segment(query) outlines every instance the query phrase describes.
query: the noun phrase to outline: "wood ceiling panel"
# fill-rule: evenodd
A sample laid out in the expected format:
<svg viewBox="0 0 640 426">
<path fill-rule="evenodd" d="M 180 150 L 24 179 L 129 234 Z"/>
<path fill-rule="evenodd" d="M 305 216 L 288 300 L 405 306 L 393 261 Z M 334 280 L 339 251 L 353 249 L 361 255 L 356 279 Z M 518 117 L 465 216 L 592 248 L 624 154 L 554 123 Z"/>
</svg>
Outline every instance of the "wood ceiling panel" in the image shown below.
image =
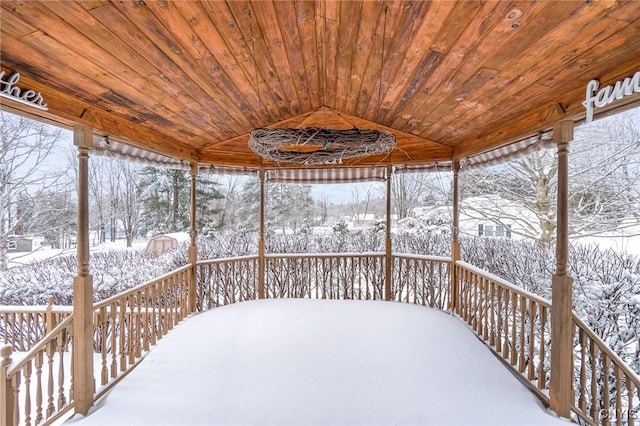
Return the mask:
<svg viewBox="0 0 640 426">
<path fill-rule="evenodd" d="M 215 86 L 215 90 L 220 93 L 218 107 L 228 109 L 229 116 L 233 118 L 232 122 L 214 116 L 209 119 L 217 128 L 222 129 L 226 127 L 233 129 L 236 123 L 235 131 L 252 127 L 243 110 L 237 106 L 243 103 L 241 96 L 231 96 L 238 93 L 235 87 L 229 80 L 224 73 L 219 72 L 220 68 L 215 58 L 207 48 L 198 34 L 193 30 L 192 26 L 174 6 L 178 3 L 171 2 L 155 3 L 151 2 L 146 5 L 160 22 L 169 29 L 187 58 L 198 65 L 197 72 Z M 190 102 L 194 105 L 189 111 L 199 111 L 197 105 L 200 100 L 194 99 Z M 225 134 L 212 134 L 211 136 L 219 138 L 229 137 L 230 133 Z M 206 122 L 206 117 L 198 117 L 199 123 Z"/>
<path fill-rule="evenodd" d="M 305 100 L 300 99 L 303 79 L 295 72 L 294 67 L 300 66 L 301 62 L 300 52 L 295 45 L 288 49 L 283 39 L 283 34 L 288 34 L 288 38 L 292 40 L 295 38 L 287 27 L 282 27 L 276 11 L 276 5 L 270 2 L 252 2 L 256 15 L 261 17 L 261 27 L 270 57 L 280 81 L 285 94 L 290 106 L 289 110 L 289 114 L 297 115 L 303 111 L 308 111 L 311 107 L 308 101 L 308 95 L 304 95 Z"/>
<path fill-rule="evenodd" d="M 297 32 L 300 45 L 300 50 L 303 60 L 306 84 L 312 110 L 321 105 L 320 96 L 319 57 L 318 43 L 316 39 L 316 21 L 314 3 L 310 1 L 301 0 L 294 3 L 297 23 Z M 295 31 L 295 26 L 287 26 L 291 31 Z"/>
<path fill-rule="evenodd" d="M 235 20 L 238 29 L 240 33 L 240 39 L 245 45 L 249 53 L 248 60 L 258 78 L 258 84 L 261 96 L 270 95 L 272 100 L 278 108 L 276 118 L 280 120 L 288 116 L 295 115 L 294 111 L 297 103 L 297 96 L 291 86 L 291 80 L 286 78 L 286 71 L 277 69 L 278 65 L 284 63 L 284 59 L 278 58 L 278 63 L 274 65 L 269 45 L 267 43 L 262 32 L 262 27 L 277 25 L 277 22 L 262 21 L 261 17 L 256 14 L 251 5 L 244 2 L 229 2 L 228 7 Z M 250 19 L 248 13 L 250 9 L 252 14 Z M 284 51 L 279 49 L 281 53 Z"/>
<path fill-rule="evenodd" d="M 346 101 L 349 91 L 349 87 L 351 82 L 354 58 L 354 51 L 358 43 L 358 36 L 360 25 L 354 25 L 354 23 L 360 23 L 363 18 L 362 13 L 363 3 L 357 2 L 341 2 L 339 10 L 340 14 L 339 40 L 334 72 L 335 78 L 335 87 L 333 91 L 336 97 L 332 100 L 334 107 L 338 110 L 345 111 Z M 367 23 L 361 23 L 367 26 Z"/>
<path fill-rule="evenodd" d="M 633 43 L 629 44 L 628 39 L 620 36 L 627 30 L 620 30 L 614 36 L 603 40 L 580 56 L 568 58 L 560 69 L 536 72 L 532 70 L 525 75 L 531 80 L 536 79 L 540 80 L 517 91 L 520 86 L 515 84 L 505 84 L 502 97 L 512 101 L 514 105 L 502 105 L 468 115 L 463 125 L 444 136 L 453 141 L 467 139 L 469 134 L 473 135 L 473 129 L 479 129 L 486 113 L 490 110 L 494 120 L 505 125 L 519 116 L 524 115 L 527 103 L 533 103 L 541 105 L 552 105 L 561 104 L 561 109 L 566 109 L 569 103 L 583 100 L 586 83 L 595 77 L 600 77 L 599 69 L 614 52 L 627 57 L 637 56 L 637 52 L 640 51 L 640 37 Z M 560 84 L 565 91 L 573 91 L 572 96 L 567 96 L 566 92 L 559 93 L 557 88 Z M 623 78 L 627 74 L 622 74 L 619 78 Z M 483 134 L 477 130 L 475 134 Z M 555 83 L 548 83 L 551 79 Z M 520 79 L 525 80 L 524 76 Z"/>
<path fill-rule="evenodd" d="M 191 111 L 197 108 L 204 108 L 210 118 L 208 120 L 211 125 L 211 134 L 215 130 L 222 137 L 231 137 L 236 132 L 242 132 L 244 128 L 229 111 L 228 102 L 225 102 L 225 95 L 218 90 L 211 82 L 209 78 L 185 51 L 177 40 L 174 34 L 167 30 L 144 3 L 132 2 L 114 2 L 114 9 L 119 13 L 123 20 L 129 20 L 129 28 L 134 43 L 144 40 L 147 49 L 164 64 L 171 65 L 176 71 L 176 77 L 165 74 L 175 86 L 182 87 L 184 91 L 193 95 L 194 99 L 192 105 L 186 105 L 186 109 Z M 95 13 L 107 9 L 107 6 L 91 11 Z M 178 75 L 183 72 L 183 77 Z M 135 22 L 130 20 L 135 18 Z"/>
<path fill-rule="evenodd" d="M 198 52 L 196 59 L 207 72 L 213 82 L 220 91 L 230 98 L 230 107 L 236 107 L 243 113 L 238 116 L 238 119 L 249 123 L 250 128 L 259 121 L 260 107 L 257 96 L 253 91 L 240 90 L 237 88 L 247 84 L 243 70 L 219 33 L 200 3 L 189 1 L 182 2 L 167 2 L 164 7 L 169 9 L 167 13 L 172 16 L 179 13 L 187 23 L 188 27 L 192 30 L 191 39 L 193 49 Z"/>
<path fill-rule="evenodd" d="M 396 134 L 399 146 L 390 155 L 356 160 L 358 165 L 401 162 L 429 162 L 476 153 L 546 129 L 561 118 L 580 119 L 586 82 L 598 77 L 605 86 L 640 71 L 640 1 L 573 1 L 557 2 L 513 1 L 490 2 L 350 1 L 203 1 L 171 2 L 155 0 L 25 2 L 0 0 L 1 70 L 21 72 L 25 86 L 41 91 L 51 111 L 41 113 L 4 99 L 1 105 L 33 115 L 90 125 L 99 132 L 182 159 L 251 167 L 264 164 L 247 146 L 248 131 L 263 126 L 355 126 L 387 128 Z"/>
<path fill-rule="evenodd" d="M 297 14 L 294 3 L 288 2 L 282 2 L 272 12 L 277 14 L 278 32 L 273 40 L 274 44 L 282 43 L 285 50 L 285 59 L 298 97 L 299 113 L 312 110 L 314 107 L 312 103 L 310 91 L 310 84 L 307 79 L 305 69 L 304 60 L 297 29 Z M 268 5 L 273 6 L 271 3 L 257 3 L 257 5 Z"/>
<path fill-rule="evenodd" d="M 42 12 L 41 3 L 29 2 L 18 9 L 14 9 L 14 13 L 20 13 L 27 18 L 37 16 L 39 21 L 47 25 L 47 34 L 32 33 L 30 37 L 23 37 L 24 42 L 42 53 L 53 63 L 59 63 L 58 70 L 64 69 L 66 64 L 73 63 L 76 71 L 75 79 L 82 75 L 87 82 L 100 81 L 104 86 L 98 88 L 78 87 L 82 91 L 96 90 L 93 95 L 116 101 L 128 109 L 132 109 L 137 116 L 156 121 L 165 125 L 171 124 L 163 119 L 173 114 L 182 115 L 185 125 L 181 132 L 193 136 L 202 134 L 202 128 L 195 123 L 189 126 L 188 116 L 184 115 L 184 106 L 166 97 L 165 92 L 124 64 L 114 59 L 111 54 L 78 33 L 59 18 L 51 18 Z M 197 117 L 197 114 L 192 120 L 204 120 L 205 116 Z M 151 109 L 142 107 L 151 102 Z M 63 76 L 58 73 L 58 78 Z"/>
<path fill-rule="evenodd" d="M 271 75 L 269 85 L 274 91 L 268 91 L 265 83 L 264 70 L 259 67 L 253 59 L 253 53 L 251 47 L 247 42 L 238 26 L 234 16 L 229 8 L 224 2 L 206 2 L 204 6 L 211 20 L 242 70 L 244 77 L 244 81 L 236 85 L 236 89 L 241 93 L 254 93 L 257 107 L 261 112 L 259 119 L 261 123 L 266 123 L 281 120 L 283 111 L 286 107 L 281 94 L 275 92 L 276 86 Z M 243 23 L 247 26 L 246 31 L 250 32 L 248 17 L 243 15 Z M 257 60 L 263 60 L 265 55 L 261 55 Z"/>
</svg>

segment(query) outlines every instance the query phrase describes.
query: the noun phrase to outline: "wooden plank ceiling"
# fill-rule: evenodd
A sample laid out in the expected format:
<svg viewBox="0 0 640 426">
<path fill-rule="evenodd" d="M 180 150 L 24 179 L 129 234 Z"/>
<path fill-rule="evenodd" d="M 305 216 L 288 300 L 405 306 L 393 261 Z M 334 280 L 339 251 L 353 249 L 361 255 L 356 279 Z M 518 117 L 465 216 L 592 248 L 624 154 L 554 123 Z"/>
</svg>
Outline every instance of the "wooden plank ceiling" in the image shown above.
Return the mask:
<svg viewBox="0 0 640 426">
<path fill-rule="evenodd" d="M 78 123 L 92 126 L 98 133 L 183 160 L 214 164 L 258 167 L 265 163 L 247 147 L 248 131 L 263 126 L 286 127 L 304 126 L 382 128 L 395 132 L 399 144 L 390 155 L 356 159 L 355 165 L 427 163 L 465 157 L 549 129 L 553 122 L 565 118 L 580 119 L 586 82 L 597 77 L 604 86 L 640 71 L 640 1 L 569 1 L 547 2 L 513 1 L 406 2 L 392 1 L 211 1 L 1 1 L 0 15 L 0 70 L 21 73 L 20 85 L 41 92 L 50 109 L 46 114 L 2 98 L 4 108 L 53 119 L 66 124 Z"/>
</svg>

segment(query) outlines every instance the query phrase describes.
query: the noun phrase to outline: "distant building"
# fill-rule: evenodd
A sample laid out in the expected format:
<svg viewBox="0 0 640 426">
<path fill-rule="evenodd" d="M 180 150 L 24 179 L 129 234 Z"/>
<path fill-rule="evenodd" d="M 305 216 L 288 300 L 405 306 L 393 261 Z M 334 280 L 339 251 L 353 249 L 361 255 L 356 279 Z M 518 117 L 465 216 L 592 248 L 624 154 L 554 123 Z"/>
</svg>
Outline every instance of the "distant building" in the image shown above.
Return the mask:
<svg viewBox="0 0 640 426">
<path fill-rule="evenodd" d="M 29 252 L 33 251 L 35 246 L 37 242 L 34 243 L 34 238 L 26 236 L 9 236 L 7 244 L 7 253 Z"/>
</svg>

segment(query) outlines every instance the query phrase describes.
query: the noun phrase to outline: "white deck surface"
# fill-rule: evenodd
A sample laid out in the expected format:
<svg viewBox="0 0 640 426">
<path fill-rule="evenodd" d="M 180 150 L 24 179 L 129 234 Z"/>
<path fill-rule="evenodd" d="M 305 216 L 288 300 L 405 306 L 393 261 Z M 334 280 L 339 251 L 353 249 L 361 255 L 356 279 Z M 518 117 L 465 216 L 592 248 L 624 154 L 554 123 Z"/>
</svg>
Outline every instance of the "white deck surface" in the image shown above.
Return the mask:
<svg viewBox="0 0 640 426">
<path fill-rule="evenodd" d="M 196 315 L 183 322 L 158 343 L 136 369 L 110 392 L 85 419 L 78 415 L 67 422 L 78 426 L 101 425 L 358 425 L 405 424 L 418 425 L 549 425 L 568 424 L 542 408 L 535 396 L 506 369 L 461 321 L 445 313 L 411 305 L 381 302 L 305 300 L 267 300 L 241 303 Z"/>
</svg>

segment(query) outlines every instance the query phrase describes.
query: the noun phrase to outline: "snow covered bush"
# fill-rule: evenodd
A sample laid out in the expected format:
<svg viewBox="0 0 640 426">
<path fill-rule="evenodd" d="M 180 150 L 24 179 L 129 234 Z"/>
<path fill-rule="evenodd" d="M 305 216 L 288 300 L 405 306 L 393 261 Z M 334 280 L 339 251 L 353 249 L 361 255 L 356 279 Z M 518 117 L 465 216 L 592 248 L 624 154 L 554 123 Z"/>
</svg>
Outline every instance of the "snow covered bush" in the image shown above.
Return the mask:
<svg viewBox="0 0 640 426">
<path fill-rule="evenodd" d="M 71 255 L 43 260 L 10 269 L 6 272 L 0 273 L 0 305 L 46 305 L 48 296 L 53 296 L 55 305 L 72 305 L 73 295 L 73 279 L 77 272 L 77 261 L 75 256 Z M 94 283 L 94 301 L 99 301 L 164 274 L 175 268 L 173 260 L 176 250 L 157 257 L 148 256 L 141 250 L 112 250 L 91 255 L 90 268 Z"/>
</svg>

